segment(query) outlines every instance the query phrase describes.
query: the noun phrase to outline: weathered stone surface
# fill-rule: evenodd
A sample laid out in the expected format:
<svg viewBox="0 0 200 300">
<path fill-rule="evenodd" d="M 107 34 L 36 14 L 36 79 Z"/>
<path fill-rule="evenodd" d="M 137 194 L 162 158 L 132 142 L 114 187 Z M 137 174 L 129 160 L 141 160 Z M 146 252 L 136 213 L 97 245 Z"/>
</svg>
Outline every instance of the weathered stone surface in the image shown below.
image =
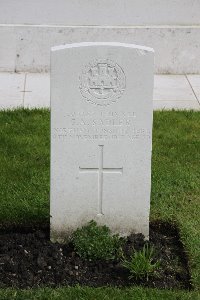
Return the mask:
<svg viewBox="0 0 200 300">
<path fill-rule="evenodd" d="M 131 44 L 111 43 L 81 43 L 55 47 L 51 51 L 51 234 L 52 240 L 62 240 L 75 229 L 93 219 L 100 224 L 105 224 L 111 228 L 113 232 L 126 235 L 132 232 L 142 232 L 147 238 L 149 231 L 149 219 L 151 176 L 152 118 L 153 70 L 154 53 L 152 49 Z"/>
</svg>

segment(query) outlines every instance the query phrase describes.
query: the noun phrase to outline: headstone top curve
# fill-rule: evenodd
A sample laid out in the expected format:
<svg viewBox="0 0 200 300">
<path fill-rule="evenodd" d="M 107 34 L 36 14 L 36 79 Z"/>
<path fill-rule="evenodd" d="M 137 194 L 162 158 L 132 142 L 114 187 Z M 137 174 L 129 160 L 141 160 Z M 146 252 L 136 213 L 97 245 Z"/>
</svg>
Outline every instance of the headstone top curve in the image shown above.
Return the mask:
<svg viewBox="0 0 200 300">
<path fill-rule="evenodd" d="M 72 48 L 85 47 L 98 46 L 96 47 L 105 46 L 111 46 L 116 47 L 116 46 L 120 47 L 136 49 L 145 51 L 154 53 L 154 49 L 153 48 L 139 45 L 127 43 L 113 42 L 82 42 L 80 43 L 73 43 L 61 45 L 51 47 L 51 51 L 53 52 L 55 51 L 67 49 Z"/>
</svg>

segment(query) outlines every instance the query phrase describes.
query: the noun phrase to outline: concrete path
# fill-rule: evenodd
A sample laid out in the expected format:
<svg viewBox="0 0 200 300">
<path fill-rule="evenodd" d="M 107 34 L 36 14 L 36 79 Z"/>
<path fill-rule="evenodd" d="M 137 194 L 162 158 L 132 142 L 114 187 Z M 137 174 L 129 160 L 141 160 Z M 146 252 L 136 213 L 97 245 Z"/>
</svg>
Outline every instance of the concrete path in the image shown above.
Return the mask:
<svg viewBox="0 0 200 300">
<path fill-rule="evenodd" d="M 50 107 L 50 78 L 48 73 L 9 73 L 5 72 L 0 74 L 0 109 L 15 108 L 19 107 L 30 108 Z M 154 94 L 154 101 L 153 99 L 154 110 L 171 109 L 187 109 L 200 110 L 200 75 L 155 75 Z"/>
</svg>

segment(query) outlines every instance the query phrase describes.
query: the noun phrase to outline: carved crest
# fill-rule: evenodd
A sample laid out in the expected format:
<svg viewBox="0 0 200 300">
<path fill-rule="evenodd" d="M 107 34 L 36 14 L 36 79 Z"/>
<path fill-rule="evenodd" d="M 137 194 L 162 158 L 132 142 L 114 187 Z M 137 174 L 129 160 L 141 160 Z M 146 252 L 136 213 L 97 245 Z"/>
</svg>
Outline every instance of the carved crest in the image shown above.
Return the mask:
<svg viewBox="0 0 200 300">
<path fill-rule="evenodd" d="M 98 59 L 91 63 L 86 66 L 82 72 L 80 79 L 80 89 L 82 96 L 86 98 L 90 102 L 97 105 L 108 105 L 120 98 L 125 89 L 126 84 L 125 75 L 122 69 L 119 65 L 108 59 Z"/>
</svg>

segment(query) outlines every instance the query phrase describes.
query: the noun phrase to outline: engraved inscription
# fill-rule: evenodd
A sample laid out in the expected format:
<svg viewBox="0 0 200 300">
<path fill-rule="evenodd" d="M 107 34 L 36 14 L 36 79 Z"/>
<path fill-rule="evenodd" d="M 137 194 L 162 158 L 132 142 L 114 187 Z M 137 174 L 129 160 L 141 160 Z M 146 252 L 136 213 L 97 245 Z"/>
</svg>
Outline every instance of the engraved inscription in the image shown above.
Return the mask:
<svg viewBox="0 0 200 300">
<path fill-rule="evenodd" d="M 136 118 L 135 112 L 117 112 L 113 111 L 107 112 L 71 112 L 66 114 L 65 119 L 65 127 L 59 127 L 53 128 L 52 135 L 54 139 L 65 140 L 102 140 L 100 141 L 109 140 L 120 140 L 127 139 L 131 140 L 140 139 L 148 139 L 152 136 L 149 129 L 137 127 Z"/>
<path fill-rule="evenodd" d="M 90 63 L 84 68 L 80 77 L 80 90 L 83 97 L 89 102 L 96 105 L 105 106 L 110 104 L 120 98 L 123 93 L 125 89 L 126 83 L 125 75 L 122 69 L 119 65 L 112 61 L 108 59 L 97 59 Z"/>
<path fill-rule="evenodd" d="M 106 173 L 111 173 L 122 174 L 123 170 L 123 167 L 119 168 L 104 168 L 103 163 L 103 149 L 104 145 L 99 145 L 99 166 L 96 168 L 85 168 L 79 167 L 79 172 L 82 173 L 98 173 L 98 215 L 103 215 L 103 205 L 102 207 L 103 201 L 103 174 Z"/>
</svg>

